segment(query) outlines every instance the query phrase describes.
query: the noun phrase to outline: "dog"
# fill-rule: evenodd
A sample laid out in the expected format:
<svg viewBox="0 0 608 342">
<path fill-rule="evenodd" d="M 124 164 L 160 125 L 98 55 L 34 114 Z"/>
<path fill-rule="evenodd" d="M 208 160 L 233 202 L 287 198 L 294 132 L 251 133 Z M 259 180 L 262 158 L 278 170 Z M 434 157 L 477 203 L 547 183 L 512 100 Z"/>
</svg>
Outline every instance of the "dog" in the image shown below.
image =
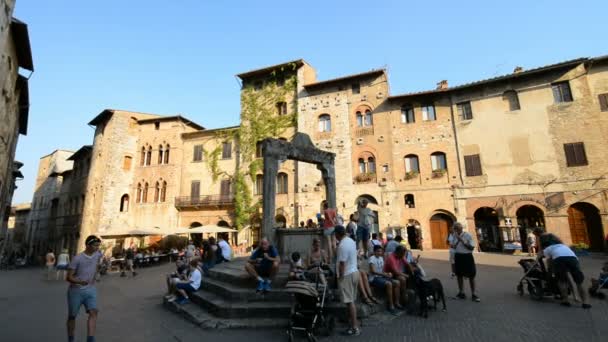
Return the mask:
<svg viewBox="0 0 608 342">
<path fill-rule="evenodd" d="M 428 318 L 429 302 L 428 304 L 429 299 L 433 299 L 433 308 L 436 312 L 437 308 L 437 304 L 441 299 L 443 308 L 442 311 L 445 312 L 447 311 L 444 292 L 442 284 L 440 280 L 436 278 L 426 281 L 420 277 L 417 277 L 416 282 L 416 290 L 420 303 L 419 311 L 419 315 L 425 318 Z"/>
</svg>

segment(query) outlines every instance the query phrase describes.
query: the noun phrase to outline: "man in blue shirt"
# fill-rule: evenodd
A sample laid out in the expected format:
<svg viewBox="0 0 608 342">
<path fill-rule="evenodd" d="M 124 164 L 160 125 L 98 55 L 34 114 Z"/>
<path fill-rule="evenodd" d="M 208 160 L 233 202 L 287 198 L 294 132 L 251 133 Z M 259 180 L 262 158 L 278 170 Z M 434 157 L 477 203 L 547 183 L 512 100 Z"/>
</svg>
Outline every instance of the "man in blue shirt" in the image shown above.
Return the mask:
<svg viewBox="0 0 608 342">
<path fill-rule="evenodd" d="M 277 250 L 272 246 L 270 244 L 267 238 L 263 238 L 260 243 L 260 245 L 252 254 L 245 267 L 248 274 L 258 280 L 258 284 L 256 292 L 267 292 L 271 290 L 271 280 L 277 273 L 280 261 Z"/>
</svg>

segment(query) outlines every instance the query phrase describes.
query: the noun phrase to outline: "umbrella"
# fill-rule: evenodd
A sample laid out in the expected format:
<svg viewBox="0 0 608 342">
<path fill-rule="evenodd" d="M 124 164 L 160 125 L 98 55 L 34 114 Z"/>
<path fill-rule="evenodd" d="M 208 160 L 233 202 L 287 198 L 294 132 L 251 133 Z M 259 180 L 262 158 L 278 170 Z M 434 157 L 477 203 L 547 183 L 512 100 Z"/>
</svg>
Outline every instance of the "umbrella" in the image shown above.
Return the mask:
<svg viewBox="0 0 608 342">
<path fill-rule="evenodd" d="M 203 226 L 191 228 L 183 228 L 179 229 L 175 232 L 173 233 L 178 234 L 184 234 L 205 233 L 210 233 L 233 232 L 238 232 L 237 230 L 227 227 L 223 227 L 215 225 L 209 225 L 207 226 Z"/>
<path fill-rule="evenodd" d="M 109 230 L 105 232 L 100 232 L 99 235 L 104 236 L 120 236 L 124 235 L 133 236 L 162 235 L 162 231 L 160 229 L 148 228 L 149 229 L 141 228 L 137 228 L 131 229 L 127 228 L 125 229 L 121 229 Z"/>
</svg>

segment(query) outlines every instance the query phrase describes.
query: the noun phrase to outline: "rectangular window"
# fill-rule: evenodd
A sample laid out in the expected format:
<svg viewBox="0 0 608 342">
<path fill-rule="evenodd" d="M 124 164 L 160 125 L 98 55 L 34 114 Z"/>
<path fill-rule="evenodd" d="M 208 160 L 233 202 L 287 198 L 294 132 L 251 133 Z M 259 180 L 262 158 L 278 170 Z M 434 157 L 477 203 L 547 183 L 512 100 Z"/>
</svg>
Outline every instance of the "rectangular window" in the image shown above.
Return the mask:
<svg viewBox="0 0 608 342">
<path fill-rule="evenodd" d="M 194 146 L 193 155 L 193 161 L 202 161 L 203 157 L 203 145 L 196 145 Z"/>
<path fill-rule="evenodd" d="M 155 127 L 155 130 L 159 130 L 160 126 L 160 122 L 156 122 L 154 123 Z"/>
<path fill-rule="evenodd" d="M 481 155 L 477 154 L 476 155 L 472 155 L 464 156 L 466 177 L 467 176 L 468 177 L 474 176 L 478 176 L 482 175 L 482 172 L 480 160 L 480 156 Z"/>
<path fill-rule="evenodd" d="M 421 106 L 422 112 L 423 121 L 432 121 L 436 120 L 436 115 L 434 105 Z"/>
<path fill-rule="evenodd" d="M 352 94 L 360 94 L 360 84 L 358 83 L 353 83 L 352 85 L 351 83 Z"/>
<path fill-rule="evenodd" d="M 230 142 L 224 142 L 222 146 L 222 159 L 231 159 L 232 145 L 232 143 Z"/>
<path fill-rule="evenodd" d="M 191 184 L 191 198 L 194 199 L 198 199 L 200 196 L 200 181 L 192 181 Z"/>
<path fill-rule="evenodd" d="M 405 106 L 401 108 L 401 122 L 404 123 L 415 123 L 414 107 L 410 106 Z"/>
<path fill-rule="evenodd" d="M 469 101 L 457 104 L 457 108 L 459 117 L 463 120 L 472 120 L 473 118 L 471 103 Z"/>
<path fill-rule="evenodd" d="M 123 163 L 123 170 L 128 171 L 131 169 L 132 157 L 130 156 L 124 156 Z"/>
<path fill-rule="evenodd" d="M 569 102 L 573 101 L 573 99 L 568 81 L 563 81 L 565 82 L 560 82 L 552 84 L 552 90 L 555 102 L 556 103 Z"/>
<path fill-rule="evenodd" d="M 287 115 L 287 103 L 285 102 L 279 102 L 276 104 L 277 110 L 277 114 L 280 115 Z"/>
<path fill-rule="evenodd" d="M 564 144 L 564 148 L 565 152 L 567 165 L 568 167 L 579 166 L 583 166 L 588 165 L 584 144 L 583 142 L 579 142 L 573 143 Z"/>
<path fill-rule="evenodd" d="M 602 112 L 608 111 L 608 93 L 604 93 L 606 94 L 602 94 L 598 95 L 599 102 L 600 104 L 600 108 Z"/>
<path fill-rule="evenodd" d="M 220 186 L 220 193 L 221 197 L 227 197 L 230 195 L 231 181 L 229 180 L 222 180 Z"/>
</svg>

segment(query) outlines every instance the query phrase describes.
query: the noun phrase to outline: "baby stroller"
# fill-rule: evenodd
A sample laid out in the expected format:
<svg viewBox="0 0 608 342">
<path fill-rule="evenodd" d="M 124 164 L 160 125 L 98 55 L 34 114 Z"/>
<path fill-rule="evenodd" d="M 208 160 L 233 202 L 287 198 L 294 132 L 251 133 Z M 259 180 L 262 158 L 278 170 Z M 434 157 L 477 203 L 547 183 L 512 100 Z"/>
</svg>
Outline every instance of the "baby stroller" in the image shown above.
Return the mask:
<svg viewBox="0 0 608 342">
<path fill-rule="evenodd" d="M 294 331 L 305 331 L 309 342 L 317 341 L 316 335 L 331 336 L 335 325 L 335 318 L 324 313 L 324 308 L 327 290 L 327 286 L 321 285 L 317 279 L 317 284 L 305 281 L 291 281 L 286 284 L 286 292 L 290 293 L 295 297 L 295 302 L 292 308 L 290 320 L 287 331 L 288 341 L 293 341 L 294 337 Z"/>
<path fill-rule="evenodd" d="M 553 274 L 547 271 L 542 259 L 522 259 L 518 262 L 524 270 L 524 275 L 520 280 L 517 286 L 517 291 L 522 297 L 524 293 L 524 286 L 526 286 L 528 292 L 533 299 L 537 300 L 541 300 L 546 296 L 553 296 L 556 298 L 561 298 L 560 292 L 557 284 L 557 280 Z M 570 287 L 567 293 L 571 293 Z"/>
</svg>

